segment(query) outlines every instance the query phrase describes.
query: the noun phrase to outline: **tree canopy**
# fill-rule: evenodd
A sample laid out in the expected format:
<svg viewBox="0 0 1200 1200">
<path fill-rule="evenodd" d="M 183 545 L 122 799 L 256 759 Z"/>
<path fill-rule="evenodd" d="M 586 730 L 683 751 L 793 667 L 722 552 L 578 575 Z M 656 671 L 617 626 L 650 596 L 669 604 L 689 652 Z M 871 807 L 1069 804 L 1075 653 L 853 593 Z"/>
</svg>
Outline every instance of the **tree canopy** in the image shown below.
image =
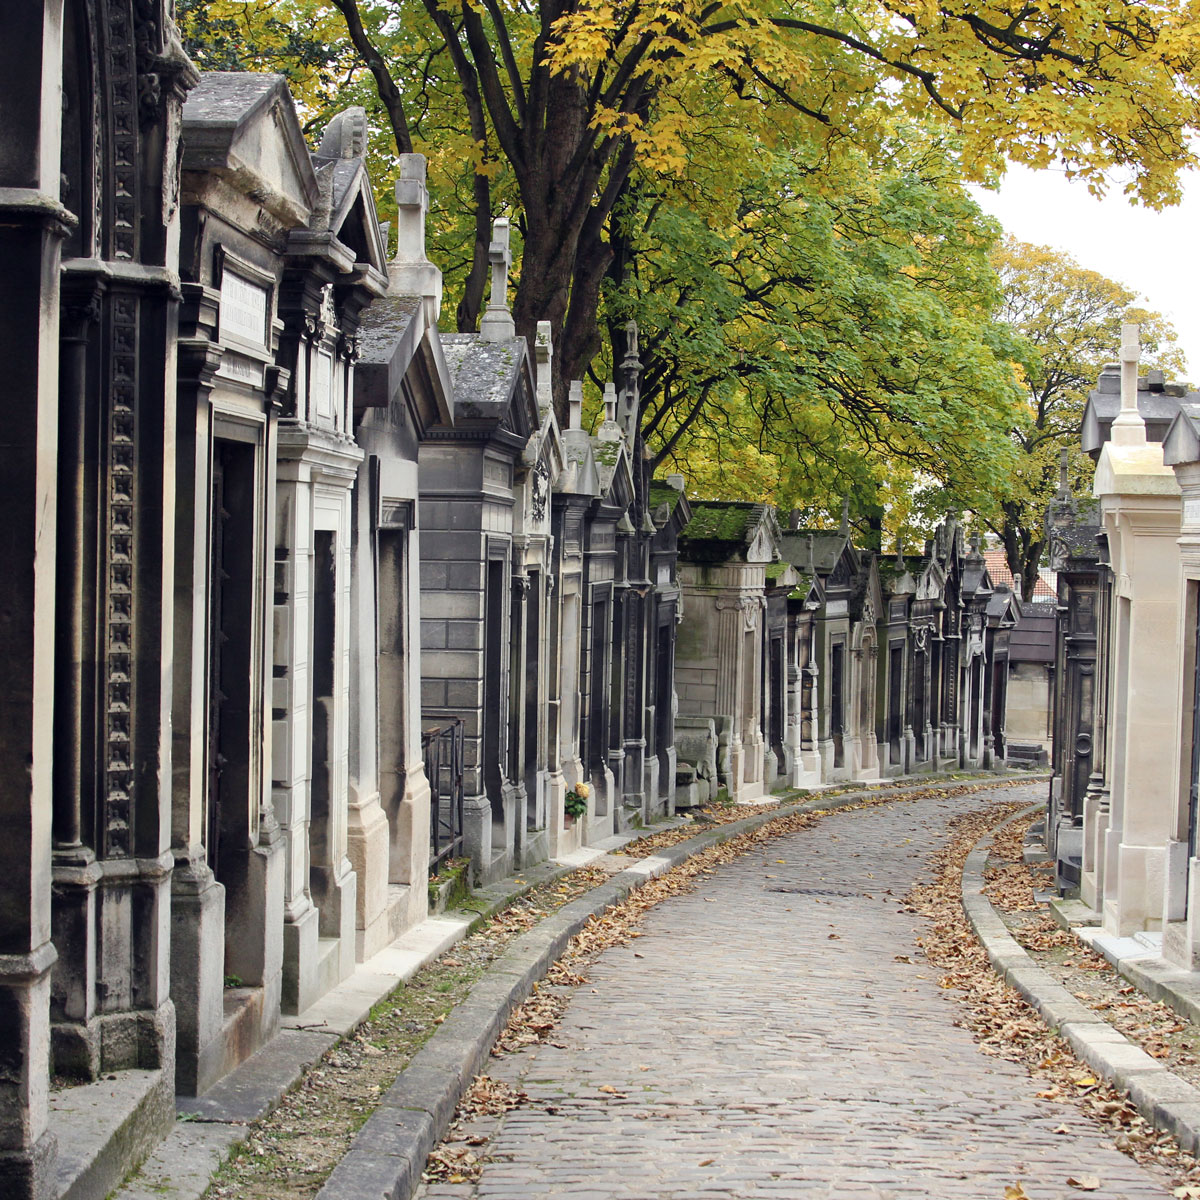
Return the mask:
<svg viewBox="0 0 1200 1200">
<path fill-rule="evenodd" d="M 1024 381 L 1024 400 L 1009 434 L 1016 452 L 1011 472 L 990 503 L 981 503 L 980 510 L 990 528 L 1000 537 L 1010 569 L 1022 579 L 1025 599 L 1030 599 L 1045 548 L 1044 515 L 1058 483 L 1060 452 L 1067 450 L 1075 487 L 1088 488 L 1093 467 L 1078 447 L 1079 426 L 1087 397 L 1105 363 L 1113 361 L 1121 340 L 1121 325 L 1128 320 L 1140 324 L 1145 369 L 1157 366 L 1170 374 L 1183 368 L 1173 329 L 1160 314 L 1133 307 L 1137 294 L 1096 272 L 1081 267 L 1068 256 L 1048 248 L 1025 244 L 1010 238 L 996 248 L 995 263 L 1003 288 L 1004 302 L 999 314 L 1021 338 L 1016 344 Z"/>
<path fill-rule="evenodd" d="M 627 194 L 636 169 L 660 178 L 687 175 L 698 151 L 735 173 L 748 136 L 769 147 L 781 140 L 806 145 L 814 169 L 846 153 L 875 150 L 889 138 L 897 117 L 927 116 L 957 130 L 963 172 L 977 179 L 1001 168 L 1004 157 L 1041 166 L 1056 158 L 1100 188 L 1112 167 L 1126 169 L 1130 188 L 1150 204 L 1177 198 L 1179 168 L 1193 161 L 1187 138 L 1197 125 L 1193 26 L 1187 5 L 1106 0 L 1085 4 L 928 3 L 900 6 L 878 0 L 812 0 L 800 9 L 770 0 L 746 0 L 738 6 L 691 0 L 216 0 L 201 10 L 193 3 L 183 15 L 203 64 L 207 29 L 240 22 L 274 63 L 287 39 L 307 48 L 315 91 L 346 97 L 349 82 L 371 81 L 399 152 L 424 148 L 432 132 L 455 141 L 444 163 L 474 232 L 459 314 L 460 326 L 471 327 L 481 306 L 488 221 L 499 204 L 510 206 L 525 244 L 513 309 L 519 331 L 531 334 L 540 318 L 552 320 L 564 378 L 581 376 L 598 348 L 596 319 L 613 252 L 610 217 Z M 357 74 L 329 28 L 330 3 L 338 10 L 361 69 Z M 694 134 L 698 120 L 707 130 L 702 143 Z"/>
</svg>

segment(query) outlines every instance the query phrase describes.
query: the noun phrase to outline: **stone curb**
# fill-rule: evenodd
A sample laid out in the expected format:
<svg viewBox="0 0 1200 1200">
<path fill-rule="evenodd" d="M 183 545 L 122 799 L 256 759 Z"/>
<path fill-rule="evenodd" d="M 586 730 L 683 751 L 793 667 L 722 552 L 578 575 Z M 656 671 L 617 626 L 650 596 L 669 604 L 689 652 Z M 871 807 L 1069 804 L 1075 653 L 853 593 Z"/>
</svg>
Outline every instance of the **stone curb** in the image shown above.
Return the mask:
<svg viewBox="0 0 1200 1200">
<path fill-rule="evenodd" d="M 1113 1085 L 1127 1092 L 1134 1105 L 1155 1127 L 1171 1133 L 1185 1152 L 1195 1154 L 1200 1148 L 1200 1090 L 1174 1074 L 1084 1005 L 1040 967 L 1011 935 L 983 891 L 984 873 L 992 838 L 1007 825 L 1044 807 L 1038 804 L 1018 812 L 982 838 L 966 857 L 962 875 L 961 894 L 965 915 L 996 971 L 1035 1009 L 1045 1024 L 1065 1039 L 1079 1059 Z"/>
<path fill-rule="evenodd" d="M 944 790 L 994 781 L 998 786 L 1015 779 L 1032 783 L 1049 779 L 1048 775 L 1022 772 L 948 780 L 936 779 L 908 782 L 892 791 L 865 790 L 828 797 L 820 795 L 707 829 L 689 839 L 640 860 L 561 909 L 516 940 L 499 957 L 398 1076 L 317 1195 L 317 1200 L 411 1200 L 430 1152 L 443 1137 L 461 1097 L 488 1060 L 491 1049 L 513 1010 L 523 1001 L 590 918 L 626 898 L 631 892 L 711 845 L 717 845 L 783 817 L 798 813 L 831 812 L 880 795 L 896 800 L 916 791 Z"/>
</svg>

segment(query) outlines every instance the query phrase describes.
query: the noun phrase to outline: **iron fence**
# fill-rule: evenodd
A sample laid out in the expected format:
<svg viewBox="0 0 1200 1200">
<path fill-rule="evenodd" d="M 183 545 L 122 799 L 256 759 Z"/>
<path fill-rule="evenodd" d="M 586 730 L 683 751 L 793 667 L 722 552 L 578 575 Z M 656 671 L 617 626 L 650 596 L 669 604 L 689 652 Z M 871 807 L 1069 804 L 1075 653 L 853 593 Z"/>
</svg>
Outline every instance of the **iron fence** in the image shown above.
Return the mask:
<svg viewBox="0 0 1200 1200">
<path fill-rule="evenodd" d="M 443 724 L 422 730 L 422 745 L 425 772 L 431 788 L 431 842 L 430 873 L 434 874 L 442 863 L 451 858 L 461 856 L 463 849 L 463 832 L 464 724 L 462 718 L 455 717 Z"/>
</svg>

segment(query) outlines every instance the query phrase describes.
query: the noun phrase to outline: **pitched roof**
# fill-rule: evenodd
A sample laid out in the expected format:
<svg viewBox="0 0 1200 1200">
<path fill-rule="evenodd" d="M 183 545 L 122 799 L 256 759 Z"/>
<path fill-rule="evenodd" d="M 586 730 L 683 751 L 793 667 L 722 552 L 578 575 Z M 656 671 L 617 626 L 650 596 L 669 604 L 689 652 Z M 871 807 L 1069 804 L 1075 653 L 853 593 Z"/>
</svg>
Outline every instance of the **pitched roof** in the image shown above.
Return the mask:
<svg viewBox="0 0 1200 1200">
<path fill-rule="evenodd" d="M 987 571 L 994 585 L 1006 584 L 1012 589 L 1014 584 L 1014 577 L 1007 563 L 1004 549 L 987 549 L 983 553 Z M 1053 573 L 1043 569 L 1039 569 L 1037 581 L 1034 588 L 1033 601 L 1056 601 L 1057 595 L 1053 580 Z"/>
</svg>

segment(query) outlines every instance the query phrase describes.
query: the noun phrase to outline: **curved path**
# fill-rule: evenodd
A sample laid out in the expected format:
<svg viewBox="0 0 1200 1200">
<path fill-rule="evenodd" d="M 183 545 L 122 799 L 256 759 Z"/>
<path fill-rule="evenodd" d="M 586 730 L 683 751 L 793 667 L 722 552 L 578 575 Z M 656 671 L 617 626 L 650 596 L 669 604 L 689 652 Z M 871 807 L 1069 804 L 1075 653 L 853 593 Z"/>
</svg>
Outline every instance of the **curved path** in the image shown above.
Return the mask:
<svg viewBox="0 0 1200 1200">
<path fill-rule="evenodd" d="M 478 1132 L 493 1134 L 481 1180 L 472 1184 L 430 1184 L 418 1193 L 425 1200 L 751 1200 L 799 1197 L 1000 1200 L 1019 1182 L 1031 1200 L 1065 1197 L 1160 1198 L 1170 1194 L 1165 1178 L 1122 1155 L 1074 1107 L 1040 1100 L 1024 1068 L 981 1054 L 968 1032 L 955 1027 L 956 1007 L 914 945 L 920 918 L 899 911 L 898 901 L 915 881 L 954 812 L 994 800 L 1040 799 L 1045 785 L 947 799 L 933 798 L 837 814 L 706 875 L 695 892 L 665 902 L 648 914 L 643 938 L 602 954 L 585 985 L 575 988 L 555 1042 L 492 1061 L 491 1074 L 527 1091 L 531 1102 L 502 1117 L 480 1120 Z M 1066 1181 L 1091 1174 L 1101 1180 L 1099 1189 L 1082 1193 Z"/>
</svg>

